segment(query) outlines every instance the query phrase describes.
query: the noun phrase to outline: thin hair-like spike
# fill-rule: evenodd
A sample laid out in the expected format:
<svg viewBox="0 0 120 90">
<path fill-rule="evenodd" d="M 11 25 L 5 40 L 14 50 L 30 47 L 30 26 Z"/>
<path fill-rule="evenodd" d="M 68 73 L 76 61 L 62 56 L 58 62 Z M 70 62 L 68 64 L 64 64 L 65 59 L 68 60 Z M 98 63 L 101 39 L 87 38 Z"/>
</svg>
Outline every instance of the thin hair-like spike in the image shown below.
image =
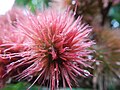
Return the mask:
<svg viewBox="0 0 120 90">
<path fill-rule="evenodd" d="M 75 7 L 73 11 L 74 11 L 73 14 L 75 17 L 77 9 L 78 5 L 77 1 L 78 3 L 78 0 L 75 0 L 76 4 L 75 2 Z"/>
<path fill-rule="evenodd" d="M 35 81 L 30 85 L 32 86 L 29 86 L 27 90 L 31 90 L 29 89 L 37 82 L 40 77 L 42 73 L 35 79 Z"/>
</svg>

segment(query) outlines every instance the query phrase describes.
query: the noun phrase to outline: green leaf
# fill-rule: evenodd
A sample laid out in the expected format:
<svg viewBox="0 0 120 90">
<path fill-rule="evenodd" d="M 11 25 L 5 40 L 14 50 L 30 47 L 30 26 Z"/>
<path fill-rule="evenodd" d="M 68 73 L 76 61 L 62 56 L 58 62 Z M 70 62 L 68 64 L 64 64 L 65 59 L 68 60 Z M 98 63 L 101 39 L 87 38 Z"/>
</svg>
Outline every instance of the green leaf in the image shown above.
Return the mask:
<svg viewBox="0 0 120 90">
<path fill-rule="evenodd" d="M 49 2 L 52 0 L 16 0 L 16 4 L 20 6 L 27 6 L 33 13 L 36 9 L 39 10 L 44 10 L 45 8 L 49 6 Z"/>
<path fill-rule="evenodd" d="M 25 90 L 31 85 L 27 83 L 19 82 L 21 83 L 13 84 L 6 85 L 6 87 L 1 90 Z M 29 90 L 38 90 L 39 87 L 35 86 L 34 86 Z"/>
<path fill-rule="evenodd" d="M 112 7 L 111 8 L 109 12 L 108 15 L 111 19 L 114 19 L 120 22 L 120 4 L 117 5 Z"/>
</svg>

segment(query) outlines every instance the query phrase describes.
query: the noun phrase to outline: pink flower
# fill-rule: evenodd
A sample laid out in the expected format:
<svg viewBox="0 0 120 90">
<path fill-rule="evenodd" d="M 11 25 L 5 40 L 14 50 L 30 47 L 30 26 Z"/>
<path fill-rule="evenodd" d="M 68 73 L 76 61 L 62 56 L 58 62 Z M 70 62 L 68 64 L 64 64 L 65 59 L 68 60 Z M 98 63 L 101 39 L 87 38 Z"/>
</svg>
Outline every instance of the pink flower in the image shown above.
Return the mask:
<svg viewBox="0 0 120 90">
<path fill-rule="evenodd" d="M 26 42 L 30 39 L 27 39 L 27 38 L 24 34 L 20 33 L 19 29 L 18 28 L 16 23 L 17 21 L 17 17 L 19 17 L 19 19 L 23 19 L 24 18 L 24 14 L 21 12 L 21 14 L 17 14 L 19 13 L 17 12 L 21 10 L 16 9 L 12 9 L 12 11 L 9 11 L 6 15 L 0 16 L 0 87 L 3 87 L 6 81 L 9 77 L 8 77 L 10 73 L 9 74 L 6 66 L 11 63 L 17 60 L 19 59 L 17 58 L 21 58 L 20 54 L 24 53 L 22 52 L 28 49 L 27 45 L 28 46 L 27 44 L 26 46 Z M 12 68 L 13 69 L 12 71 L 16 70 L 17 71 L 16 69 Z"/>
<path fill-rule="evenodd" d="M 95 44 L 88 38 L 89 34 L 92 30 L 90 26 L 81 23 L 81 17 L 80 17 L 76 20 L 74 20 L 74 15 L 71 14 L 69 10 L 64 12 L 59 13 L 59 12 L 52 10 L 46 10 L 45 12 L 41 13 L 40 12 L 37 16 L 30 14 L 27 15 L 27 20 L 23 22 L 19 22 L 19 28 L 23 34 L 24 34 L 30 39 L 30 43 L 28 44 L 29 50 L 18 53 L 17 54 L 18 56 L 22 56 L 23 57 L 17 60 L 18 61 L 13 62 L 8 65 L 7 66 L 8 73 L 12 71 L 12 70 L 16 68 L 20 68 L 27 65 L 27 67 L 16 76 L 18 80 L 25 79 L 30 80 L 37 76 L 37 77 L 33 83 L 28 89 L 32 87 L 31 86 L 37 82 L 42 85 L 47 85 L 49 86 L 51 90 L 54 90 L 60 86 L 60 81 L 61 81 L 64 88 L 65 88 L 67 84 L 72 90 L 72 86 L 71 82 L 73 81 L 77 84 L 76 78 L 77 76 L 81 76 L 86 77 L 86 75 L 88 76 L 92 75 L 89 73 L 85 71 L 83 67 L 90 67 L 88 63 L 88 61 L 92 62 L 94 60 L 90 60 L 89 61 L 88 56 L 92 51 L 88 49 L 91 45 Z M 16 53 L 12 53 L 13 56 L 16 56 Z"/>
</svg>

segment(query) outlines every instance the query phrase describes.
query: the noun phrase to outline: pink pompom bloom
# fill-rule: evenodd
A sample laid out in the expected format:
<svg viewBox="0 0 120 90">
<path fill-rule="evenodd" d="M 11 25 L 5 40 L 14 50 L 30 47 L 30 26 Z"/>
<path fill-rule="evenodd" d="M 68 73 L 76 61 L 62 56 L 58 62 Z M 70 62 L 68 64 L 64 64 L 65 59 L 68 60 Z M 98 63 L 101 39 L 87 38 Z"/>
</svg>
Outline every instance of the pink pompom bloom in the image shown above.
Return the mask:
<svg viewBox="0 0 120 90">
<path fill-rule="evenodd" d="M 27 42 L 25 35 L 24 35 L 20 33 L 19 34 L 17 30 L 14 30 L 14 27 L 9 26 L 9 29 L 5 29 L 5 27 L 0 34 L 1 34 L 0 36 L 1 40 L 0 38 L 1 41 L 0 46 L 0 87 L 3 87 L 5 84 L 6 80 L 8 80 L 13 71 L 15 71 L 17 72 L 12 74 L 17 74 L 18 70 L 17 68 L 12 68 L 12 70 L 9 74 L 10 67 L 9 69 L 7 69 L 7 65 L 8 65 L 18 60 L 18 58 L 22 58 L 22 54 L 27 53 L 25 52 L 28 48 L 25 42 Z M 21 53 L 21 57 L 20 55 Z"/>
<path fill-rule="evenodd" d="M 26 53 L 25 52 L 28 48 L 26 44 L 26 42 L 30 39 L 27 39 L 27 37 L 19 31 L 16 23 L 17 22 L 17 18 L 21 19 L 21 21 L 24 17 L 24 15 L 21 11 L 21 13 L 18 13 L 18 12 L 23 10 L 15 9 L 13 9 L 10 11 L 5 15 L 0 16 L 0 88 L 3 87 L 7 79 L 8 81 L 9 77 L 9 74 L 6 66 L 15 61 L 19 59 L 17 58 L 21 58 L 20 53 L 22 56 L 22 53 Z M 11 71 L 17 71 L 17 69 L 12 68 L 13 70 Z"/>
<path fill-rule="evenodd" d="M 11 57 L 12 59 L 11 54 L 12 56 L 12 52 L 14 57 L 15 53 L 24 51 L 25 50 L 26 50 L 28 45 L 25 44 L 28 42 L 29 42 L 29 40 L 26 35 L 22 34 L 18 28 L 17 21 L 18 17 L 20 21 L 24 20 L 26 18 L 24 18 L 25 16 L 22 12 L 22 10 L 16 9 L 14 8 L 5 15 L 0 16 L 0 58 L 3 58 L 4 56 L 4 59 L 7 59 L 9 54 L 10 56 L 9 60 Z M 4 62 L 8 62 L 8 60 L 6 61 L 2 61 Z M 21 11 L 21 13 L 18 12 Z M 20 53 L 19 54 L 20 56 Z"/>
<path fill-rule="evenodd" d="M 32 87 L 31 86 L 37 82 L 42 85 L 48 85 L 48 88 L 49 86 L 51 90 L 54 90 L 60 86 L 60 83 L 62 83 L 62 86 L 65 88 L 67 84 L 72 90 L 72 83 L 70 82 L 74 81 L 77 85 L 76 76 L 81 76 L 85 77 L 91 75 L 89 72 L 86 72 L 83 67 L 91 67 L 88 63 L 88 61 L 92 62 L 93 60 L 88 59 L 88 56 L 92 51 L 88 49 L 92 45 L 95 43 L 88 38 L 89 34 L 92 30 L 90 26 L 81 23 L 81 16 L 80 18 L 79 16 L 77 20 L 74 20 L 74 15 L 71 14 L 69 10 L 65 12 L 59 12 L 52 10 L 47 10 L 42 13 L 38 13 L 40 14 L 36 16 L 29 14 L 28 13 L 26 21 L 22 22 L 20 20 L 19 24 L 19 28 L 21 31 L 21 33 L 25 34 L 30 40 L 29 47 L 30 49 L 25 54 L 23 51 L 22 57 L 16 61 L 8 65 L 7 66 L 8 73 L 14 69 L 17 68 L 21 68 L 19 67 L 24 66 L 27 64 L 26 68 L 22 71 L 16 76 L 18 80 L 24 79 L 28 79 L 29 81 L 34 78 L 32 77 L 37 77 L 33 83 L 28 89 Z M 21 52 L 16 54 L 21 56 Z M 14 53 L 11 54 L 14 56 Z"/>
</svg>

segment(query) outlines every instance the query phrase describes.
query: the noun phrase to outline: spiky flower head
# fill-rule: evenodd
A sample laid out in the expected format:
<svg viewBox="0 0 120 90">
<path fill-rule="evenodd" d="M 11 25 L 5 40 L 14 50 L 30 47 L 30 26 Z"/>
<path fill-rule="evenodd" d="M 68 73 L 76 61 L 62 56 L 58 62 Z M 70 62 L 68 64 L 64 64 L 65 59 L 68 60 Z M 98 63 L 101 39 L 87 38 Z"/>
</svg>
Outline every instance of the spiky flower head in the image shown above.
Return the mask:
<svg viewBox="0 0 120 90">
<path fill-rule="evenodd" d="M 17 75 L 17 79 L 21 80 L 22 79 L 28 79 L 29 81 L 34 78 L 32 77 L 37 77 L 33 83 L 29 88 L 35 83 L 37 82 L 42 85 L 48 85 L 48 88 L 49 86 L 51 90 L 54 90 L 60 86 L 60 82 L 61 82 L 63 87 L 66 87 L 67 84 L 72 90 L 72 81 L 76 83 L 76 78 L 77 76 L 81 76 L 85 77 L 87 75 L 89 77 L 90 73 L 85 71 L 83 67 L 90 67 L 88 63 L 88 61 L 93 61 L 88 59 L 88 55 L 93 51 L 88 50 L 88 48 L 94 43 L 88 37 L 90 32 L 92 31 L 91 27 L 87 25 L 81 23 L 81 17 L 80 17 L 76 20 L 74 20 L 74 15 L 70 13 L 69 9 L 64 12 L 58 12 L 54 10 L 47 10 L 42 13 L 40 13 L 36 16 L 31 14 L 28 14 L 26 18 L 28 18 L 23 22 L 19 22 L 19 28 L 21 31 L 21 33 L 25 34 L 30 40 L 29 46 L 30 50 L 25 51 L 21 54 L 17 53 L 17 55 L 19 55 L 23 57 L 17 60 L 18 61 L 13 62 L 7 66 L 8 73 L 12 71 L 13 69 L 17 68 L 21 68 L 21 66 L 26 66 L 26 68 Z M 11 54 L 14 55 L 14 54 L 15 53 Z"/>
<path fill-rule="evenodd" d="M 24 14 L 21 12 L 20 14 L 19 11 L 23 11 L 22 10 L 14 8 L 12 10 L 8 12 L 4 15 L 0 16 L 0 88 L 3 87 L 6 81 L 9 77 L 8 78 L 9 74 L 8 72 L 7 74 L 8 70 L 7 72 L 7 68 L 6 66 L 12 62 L 17 61 L 15 60 L 19 60 L 17 59 L 22 57 L 20 55 L 21 51 L 23 51 L 27 49 L 27 48 L 25 44 L 23 43 L 26 42 L 27 42 L 28 38 L 27 40 L 26 36 L 21 33 L 20 34 L 16 23 L 17 22 L 17 18 L 19 18 L 19 20 L 22 20 L 24 18 Z M 16 54 L 19 53 L 19 55 Z"/>
</svg>

